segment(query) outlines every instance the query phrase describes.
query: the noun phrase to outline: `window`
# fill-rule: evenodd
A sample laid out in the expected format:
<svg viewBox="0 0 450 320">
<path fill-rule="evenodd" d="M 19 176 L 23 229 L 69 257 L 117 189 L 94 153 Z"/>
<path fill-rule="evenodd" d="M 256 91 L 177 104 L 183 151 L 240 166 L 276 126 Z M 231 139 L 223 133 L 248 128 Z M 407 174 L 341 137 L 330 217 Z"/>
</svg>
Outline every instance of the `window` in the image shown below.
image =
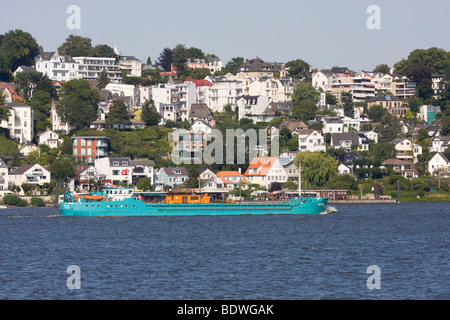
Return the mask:
<svg viewBox="0 0 450 320">
<path fill-rule="evenodd" d="M 83 148 L 81 150 L 81 156 L 85 156 L 86 154 L 86 150 L 87 149 Z"/>
<path fill-rule="evenodd" d="M 119 175 L 120 171 L 119 173 L 119 170 L 114 170 L 112 171 L 113 175 Z"/>
</svg>

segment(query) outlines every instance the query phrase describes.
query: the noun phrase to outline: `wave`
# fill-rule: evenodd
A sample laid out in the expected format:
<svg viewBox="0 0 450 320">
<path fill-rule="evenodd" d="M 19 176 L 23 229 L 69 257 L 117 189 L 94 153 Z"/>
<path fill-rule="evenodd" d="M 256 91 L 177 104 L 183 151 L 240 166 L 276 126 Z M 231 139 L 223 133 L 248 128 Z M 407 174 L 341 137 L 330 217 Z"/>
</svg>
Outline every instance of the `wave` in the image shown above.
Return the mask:
<svg viewBox="0 0 450 320">
<path fill-rule="evenodd" d="M 328 206 L 325 211 L 321 213 L 321 215 L 325 215 L 333 212 L 337 212 L 338 211 L 337 208 L 330 206 Z"/>
</svg>

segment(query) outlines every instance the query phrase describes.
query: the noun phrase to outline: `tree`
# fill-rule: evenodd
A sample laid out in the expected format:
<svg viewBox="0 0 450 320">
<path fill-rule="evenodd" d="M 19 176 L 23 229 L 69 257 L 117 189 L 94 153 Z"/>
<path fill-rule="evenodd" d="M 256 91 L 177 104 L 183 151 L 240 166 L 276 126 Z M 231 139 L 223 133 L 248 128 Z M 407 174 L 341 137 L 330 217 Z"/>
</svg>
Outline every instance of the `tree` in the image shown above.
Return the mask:
<svg viewBox="0 0 450 320">
<path fill-rule="evenodd" d="M 72 160 L 61 158 L 54 161 L 54 162 L 50 167 L 50 172 L 53 178 L 60 180 L 65 180 L 72 177 L 76 176 L 75 165 Z"/>
<path fill-rule="evenodd" d="M 320 98 L 320 92 L 315 89 L 312 85 L 311 82 L 300 82 L 295 85 L 293 89 L 292 100 L 292 104 L 294 105 L 303 100 L 308 100 L 316 104 L 319 102 Z"/>
<path fill-rule="evenodd" d="M 294 160 L 294 165 L 298 168 L 301 163 L 302 176 L 302 180 L 314 184 L 318 186 L 324 186 L 328 180 L 337 174 L 338 170 L 338 160 L 337 160 L 330 156 L 317 152 L 304 151 L 297 154 Z"/>
<path fill-rule="evenodd" d="M 328 93 L 327 91 L 326 96 L 326 104 L 329 105 L 336 105 L 337 103 L 337 98 L 332 93 Z"/>
<path fill-rule="evenodd" d="M 173 60 L 173 53 L 172 49 L 168 48 L 164 48 L 159 57 L 156 63 L 156 66 L 160 66 L 161 67 L 166 71 L 170 71 Z"/>
<path fill-rule="evenodd" d="M 387 64 L 380 64 L 376 66 L 373 71 L 375 73 L 380 73 L 389 74 L 391 69 Z"/>
<path fill-rule="evenodd" d="M 101 90 L 105 89 L 105 88 L 110 82 L 110 78 L 109 80 L 108 75 L 106 69 L 103 69 L 100 73 L 98 78 L 97 89 Z"/>
<path fill-rule="evenodd" d="M 141 119 L 145 122 L 146 126 L 154 126 L 158 125 L 161 119 L 161 114 L 157 111 L 153 100 L 148 100 L 143 104 L 142 109 Z"/>
<path fill-rule="evenodd" d="M 395 139 L 402 131 L 402 126 L 399 119 L 395 116 L 389 113 L 385 113 L 381 118 L 380 130 L 379 131 L 380 136 L 379 138 L 379 142 L 389 142 Z"/>
<path fill-rule="evenodd" d="M 223 74 L 230 73 L 236 75 L 240 66 L 244 63 L 244 58 L 242 57 L 234 57 L 226 64 L 223 70 Z"/>
<path fill-rule="evenodd" d="M 140 190 L 145 191 L 151 191 L 153 188 L 151 181 L 151 179 L 147 177 L 146 177 L 139 179 L 139 180 L 137 184 L 137 188 Z"/>
<path fill-rule="evenodd" d="M 345 91 L 341 93 L 341 105 L 343 106 L 344 110 L 344 116 L 348 117 L 353 118 L 354 116 L 355 111 L 353 103 L 353 97 L 351 91 Z"/>
<path fill-rule="evenodd" d="M 126 104 L 121 100 L 114 100 L 112 105 L 108 113 L 106 120 L 107 124 L 111 126 L 111 127 L 117 124 L 119 131 L 121 126 L 131 125 L 131 123 Z"/>
<path fill-rule="evenodd" d="M 431 97 L 433 93 L 431 76 L 432 74 L 432 68 L 424 63 L 422 62 L 418 62 L 412 64 L 404 69 L 404 73 L 406 76 L 411 78 L 417 82 L 417 92 L 419 97 L 423 99 L 427 99 Z"/>
<path fill-rule="evenodd" d="M 5 71 L 14 72 L 19 66 L 23 65 L 30 66 L 34 64 L 34 59 L 39 53 L 40 48 L 37 42 L 30 33 L 17 29 L 5 33 L 0 48 L 0 55 L 2 64 L 4 64 Z"/>
<path fill-rule="evenodd" d="M 185 187 L 190 188 L 198 188 L 199 186 L 199 178 L 200 174 L 197 168 L 198 167 L 192 166 L 188 169 L 188 180 L 184 183 Z"/>
<path fill-rule="evenodd" d="M 386 112 L 386 108 L 385 110 L 382 105 L 376 104 L 378 105 L 374 105 L 369 108 L 367 114 L 368 118 L 375 122 L 380 122 L 382 117 Z"/>
<path fill-rule="evenodd" d="M 63 84 L 60 93 L 61 97 L 59 102 L 56 105 L 56 109 L 63 122 L 65 122 L 77 128 L 81 128 L 89 126 L 97 117 L 98 104 L 100 100 L 99 94 L 97 90 L 91 88 L 88 81 L 81 79 L 74 79 Z"/>
<path fill-rule="evenodd" d="M 318 109 L 316 104 L 313 101 L 309 100 L 302 100 L 300 101 L 295 103 L 295 105 L 293 102 L 293 107 L 292 116 L 296 119 L 300 119 L 305 122 L 308 122 L 316 114 Z"/>
<path fill-rule="evenodd" d="M 442 74 L 446 68 L 450 65 L 450 52 L 440 48 L 434 47 L 426 49 L 416 49 L 411 52 L 410 53 L 407 59 L 403 59 L 398 62 L 394 65 L 395 73 L 399 74 L 404 75 L 405 69 L 411 65 L 415 63 L 422 63 L 430 67 L 433 74 Z"/>
<path fill-rule="evenodd" d="M 288 68 L 289 73 L 293 78 L 302 79 L 306 77 L 306 73 L 310 70 L 310 65 L 304 61 L 300 59 L 296 59 L 298 60 L 293 60 L 288 62 L 284 65 Z"/>
<path fill-rule="evenodd" d="M 92 48 L 92 40 L 87 37 L 77 36 L 73 34 L 66 38 L 65 42 L 58 47 L 58 54 L 61 55 L 69 56 L 73 57 L 88 56 L 90 55 Z"/>
<path fill-rule="evenodd" d="M 2 91 L 0 91 L 0 123 L 4 120 L 8 120 L 10 116 L 11 115 L 9 110 L 4 104 L 5 99 L 4 98 Z"/>
<path fill-rule="evenodd" d="M 96 57 L 103 57 L 118 58 L 118 57 L 113 48 L 105 44 L 100 44 L 93 47 L 91 47 L 89 51 L 89 56 Z"/>
</svg>

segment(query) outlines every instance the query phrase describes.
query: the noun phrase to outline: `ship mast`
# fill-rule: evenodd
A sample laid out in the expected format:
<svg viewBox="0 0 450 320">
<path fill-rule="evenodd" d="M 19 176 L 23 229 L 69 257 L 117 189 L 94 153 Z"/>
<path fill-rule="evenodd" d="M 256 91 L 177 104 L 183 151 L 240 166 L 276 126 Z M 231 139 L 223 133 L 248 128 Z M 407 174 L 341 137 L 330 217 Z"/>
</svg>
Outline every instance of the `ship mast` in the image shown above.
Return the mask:
<svg viewBox="0 0 450 320">
<path fill-rule="evenodd" d="M 299 166 L 298 170 L 299 174 L 299 189 L 298 187 L 299 195 L 299 199 L 301 196 L 301 182 L 302 184 L 301 175 L 301 170 L 302 170 L 301 166 L 301 162 L 299 162 Z"/>
</svg>

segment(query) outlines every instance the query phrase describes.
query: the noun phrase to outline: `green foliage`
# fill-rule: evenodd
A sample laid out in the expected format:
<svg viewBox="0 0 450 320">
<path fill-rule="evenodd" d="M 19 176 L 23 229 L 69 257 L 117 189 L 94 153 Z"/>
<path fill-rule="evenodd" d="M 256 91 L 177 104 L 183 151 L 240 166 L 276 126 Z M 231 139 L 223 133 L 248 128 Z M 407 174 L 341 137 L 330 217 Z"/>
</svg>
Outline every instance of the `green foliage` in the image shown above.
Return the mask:
<svg viewBox="0 0 450 320">
<path fill-rule="evenodd" d="M 318 110 L 317 106 L 313 101 L 309 100 L 301 100 L 297 102 L 294 104 L 293 102 L 293 110 L 292 115 L 295 119 L 299 119 L 305 122 L 306 123 L 317 114 L 317 110 Z"/>
<path fill-rule="evenodd" d="M 340 175 L 336 175 L 334 176 L 328 181 L 326 185 L 328 189 L 342 189 L 355 191 L 358 190 L 358 185 L 357 181 L 353 175 L 349 174 L 342 174 Z"/>
<path fill-rule="evenodd" d="M 285 64 L 286 68 L 289 68 L 289 75 L 294 78 L 301 79 L 303 79 L 306 75 L 310 68 L 310 65 L 304 61 L 300 59 L 290 61 Z"/>
<path fill-rule="evenodd" d="M 89 82 L 82 79 L 74 79 L 63 84 L 60 92 L 61 98 L 56 107 L 58 115 L 61 117 L 62 121 L 67 123 L 72 126 L 79 128 L 88 127 L 97 117 L 98 104 L 100 100 L 99 94 L 96 89 L 91 89 Z"/>
<path fill-rule="evenodd" d="M 64 159 L 60 158 L 53 162 L 51 166 L 50 167 L 50 172 L 53 178 L 55 178 L 59 180 L 64 180 L 71 177 L 74 177 L 76 173 L 75 168 L 74 169 L 75 164 L 72 160 L 68 159 Z"/>
<path fill-rule="evenodd" d="M 147 177 L 143 177 L 145 178 L 142 178 L 138 181 L 137 186 L 138 189 L 144 191 L 151 191 L 153 187 L 151 183 L 151 179 Z"/>
<path fill-rule="evenodd" d="M 116 125 L 117 125 L 119 129 L 119 131 L 122 126 L 131 125 L 131 121 L 128 112 L 127 107 L 123 101 L 121 100 L 114 100 L 112 106 L 111 106 L 106 119 L 107 124 L 111 126 L 112 127 Z"/>
<path fill-rule="evenodd" d="M 72 33 L 58 48 L 58 53 L 61 55 L 65 55 L 73 57 L 90 56 L 92 46 L 92 42 L 91 38 L 74 35 Z"/>
<path fill-rule="evenodd" d="M 379 129 L 379 142 L 389 142 L 395 139 L 402 131 L 402 126 L 399 119 L 395 116 L 389 113 L 385 113 L 381 118 L 381 123 Z"/>
<path fill-rule="evenodd" d="M 331 178 L 337 174 L 338 161 L 332 157 L 318 152 L 312 152 L 307 151 L 298 153 L 294 161 L 297 168 L 301 164 L 302 169 L 302 181 L 307 181 L 314 184 L 318 186 L 324 186 Z"/>
<path fill-rule="evenodd" d="M 102 90 L 110 83 L 110 81 L 108 77 L 106 69 L 103 69 L 100 73 L 98 78 L 97 89 Z"/>
<path fill-rule="evenodd" d="M 390 73 L 390 69 L 392 69 L 386 64 L 380 64 L 378 65 L 377 65 L 373 71 L 373 72 L 378 73 L 383 73 L 388 74 Z"/>
<path fill-rule="evenodd" d="M 317 104 L 320 99 L 320 92 L 313 87 L 311 83 L 312 82 L 300 82 L 295 85 L 293 89 L 292 100 L 292 105 L 296 105 L 301 101 L 307 100 L 312 102 L 313 104 Z"/>
<path fill-rule="evenodd" d="M 146 126 L 154 126 L 158 125 L 161 119 L 161 114 L 157 111 L 153 100 L 148 100 L 143 104 L 142 109 L 141 119 L 145 122 Z"/>
<path fill-rule="evenodd" d="M 39 46 L 37 42 L 30 33 L 17 29 L 6 32 L 2 40 L 0 48 L 0 60 L 2 64 L 0 68 L 7 72 L 14 72 L 19 66 L 24 65 L 29 66 L 34 65 L 34 59 L 39 53 Z"/>
<path fill-rule="evenodd" d="M 3 203 L 6 205 L 14 206 L 23 207 L 27 206 L 27 201 L 23 199 L 16 195 L 8 194 L 6 194 L 3 198 Z"/>
<path fill-rule="evenodd" d="M 388 110 L 384 109 L 382 105 L 372 105 L 368 110 L 367 114 L 368 118 L 375 122 L 380 122 L 382 117 L 387 111 Z"/>
<path fill-rule="evenodd" d="M 7 155 L 11 156 L 17 154 L 18 154 L 18 147 L 17 142 L 9 139 L 5 136 L 1 134 L 0 135 L 0 155 Z"/>
<path fill-rule="evenodd" d="M 234 57 L 226 64 L 222 71 L 222 74 L 231 73 L 234 75 L 235 75 L 239 72 L 239 68 L 244 62 L 244 58 L 242 57 Z"/>
<path fill-rule="evenodd" d="M 30 202 L 33 207 L 44 207 L 45 205 L 45 201 L 41 198 L 37 198 L 35 197 L 31 199 Z"/>
</svg>

